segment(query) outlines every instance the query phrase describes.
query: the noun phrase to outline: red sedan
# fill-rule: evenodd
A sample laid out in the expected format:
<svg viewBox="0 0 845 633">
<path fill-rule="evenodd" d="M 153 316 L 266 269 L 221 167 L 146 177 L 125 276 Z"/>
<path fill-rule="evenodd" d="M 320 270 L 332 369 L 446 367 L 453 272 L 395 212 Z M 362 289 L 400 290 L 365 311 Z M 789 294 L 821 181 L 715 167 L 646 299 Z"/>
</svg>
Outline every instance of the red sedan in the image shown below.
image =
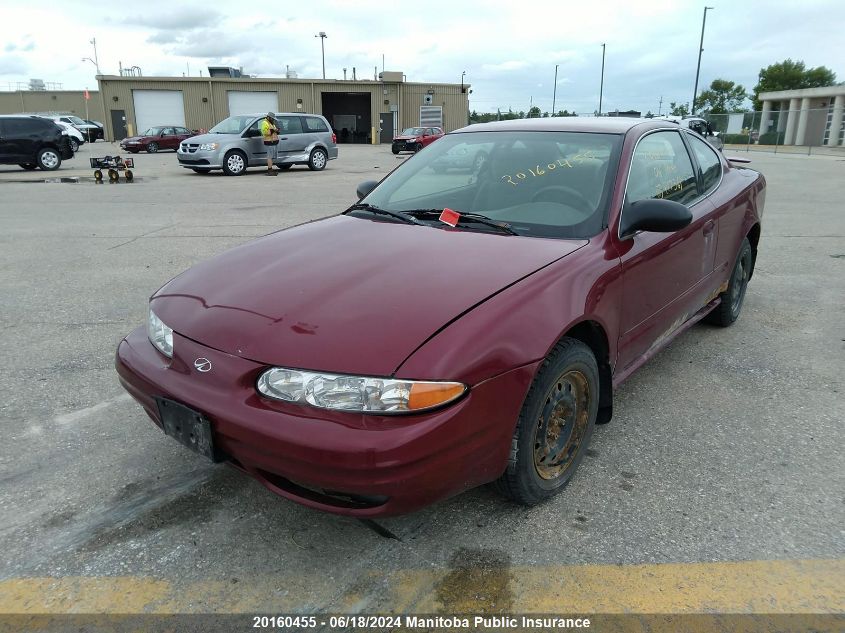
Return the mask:
<svg viewBox="0 0 845 633">
<path fill-rule="evenodd" d="M 359 202 L 341 215 L 274 233 L 203 262 L 163 286 L 150 300 L 148 322 L 121 341 L 115 362 L 122 384 L 164 432 L 207 458 L 228 463 L 248 473 L 277 494 L 320 510 L 364 517 L 404 513 L 489 481 L 517 503 L 535 504 L 561 491 L 585 455 L 595 424 L 610 421 L 614 388 L 680 333 L 702 319 L 726 327 L 738 318 L 757 255 L 766 182 L 758 172 L 732 165 L 699 136 L 671 122 L 597 118 L 551 118 L 476 125 L 452 133 L 381 180 L 359 185 Z M 458 152 L 488 156 L 474 178 L 433 169 L 442 155 Z"/>
<path fill-rule="evenodd" d="M 416 127 L 406 129 L 399 135 L 395 136 L 392 142 L 392 150 L 393 154 L 397 154 L 402 151 L 418 152 L 419 151 L 444 135 L 443 129 L 436 127 Z"/>
<path fill-rule="evenodd" d="M 176 150 L 181 141 L 196 135 L 197 131 L 192 131 L 184 127 L 174 126 L 156 126 L 148 129 L 139 135 L 124 139 L 119 143 L 122 149 L 131 153 L 136 153 L 143 151 L 150 153 L 155 153 L 161 150 L 168 149 Z"/>
</svg>

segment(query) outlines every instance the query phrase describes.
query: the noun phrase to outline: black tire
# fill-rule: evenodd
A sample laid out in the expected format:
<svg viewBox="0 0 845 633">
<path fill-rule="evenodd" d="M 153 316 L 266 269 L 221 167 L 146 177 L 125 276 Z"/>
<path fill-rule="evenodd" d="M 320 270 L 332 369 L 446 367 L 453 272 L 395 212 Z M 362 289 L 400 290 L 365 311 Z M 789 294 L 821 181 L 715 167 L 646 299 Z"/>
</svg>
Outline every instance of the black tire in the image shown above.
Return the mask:
<svg viewBox="0 0 845 633">
<path fill-rule="evenodd" d="M 248 165 L 247 159 L 245 154 L 238 150 L 233 150 L 226 153 L 223 162 L 223 171 L 226 176 L 238 176 L 245 173 Z"/>
<path fill-rule="evenodd" d="M 99 169 L 98 169 L 93 172 L 94 178 L 96 182 L 102 182 L 103 178 L 103 174 L 101 170 Z"/>
<path fill-rule="evenodd" d="M 422 150 L 423 149 L 423 145 L 421 143 L 417 143 L 415 147 L 415 152 L 418 152 Z"/>
<path fill-rule="evenodd" d="M 727 327 L 733 324 L 737 319 L 741 311 L 749 280 L 753 267 L 753 252 L 749 240 L 745 237 L 741 244 L 733 270 L 726 291 L 718 295 L 722 302 L 706 316 L 705 321 L 718 326 Z"/>
<path fill-rule="evenodd" d="M 393 146 L 392 148 L 392 152 L 394 155 L 398 155 L 400 150 L 397 147 Z"/>
<path fill-rule="evenodd" d="M 62 160 L 58 151 L 52 148 L 44 148 L 38 152 L 36 159 L 36 163 L 41 170 L 48 171 L 54 171 L 60 167 Z"/>
<path fill-rule="evenodd" d="M 117 170 L 113 169 L 108 169 L 108 173 L 109 181 L 113 183 L 114 182 L 118 182 L 119 178 L 119 174 Z"/>
<path fill-rule="evenodd" d="M 287 164 L 282 164 L 277 166 L 279 170 L 284 171 L 290 170 L 293 165 L 289 163 Z"/>
<path fill-rule="evenodd" d="M 571 479 L 586 451 L 594 430 L 599 404 L 599 373 L 596 360 L 591 350 L 582 341 L 563 337 L 542 363 L 529 390 L 518 419 L 505 472 L 494 484 L 497 490 L 514 501 L 524 505 L 533 505 L 552 497 L 561 491 Z M 555 439 L 554 448 L 548 443 Z M 548 422 L 557 423 L 550 427 Z"/>
<path fill-rule="evenodd" d="M 25 170 L 26 170 L 30 171 L 35 169 L 39 166 L 38 165 L 33 163 L 28 163 L 26 164 L 20 164 L 19 166 Z"/>
<path fill-rule="evenodd" d="M 72 137 L 69 138 L 71 149 L 75 154 L 79 149 L 80 145 L 78 140 Z"/>
<path fill-rule="evenodd" d="M 328 156 L 325 150 L 319 147 L 312 150 L 308 162 L 308 166 L 311 171 L 319 171 L 324 170 L 328 162 Z"/>
<path fill-rule="evenodd" d="M 159 147 L 157 143 L 155 142 L 150 142 L 146 147 L 146 151 L 149 153 L 154 153 L 158 152 Z"/>
<path fill-rule="evenodd" d="M 124 175 L 125 179 L 128 182 L 132 182 L 134 179 L 134 175 L 132 171 L 128 169 L 124 171 Z"/>
<path fill-rule="evenodd" d="M 209 174 L 211 170 L 210 169 L 202 168 L 191 168 L 195 173 L 202 174 Z"/>
<path fill-rule="evenodd" d="M 135 149 L 136 150 L 131 149 L 130 148 L 129 153 L 134 154 L 138 154 L 139 152 L 139 150 Z"/>
</svg>

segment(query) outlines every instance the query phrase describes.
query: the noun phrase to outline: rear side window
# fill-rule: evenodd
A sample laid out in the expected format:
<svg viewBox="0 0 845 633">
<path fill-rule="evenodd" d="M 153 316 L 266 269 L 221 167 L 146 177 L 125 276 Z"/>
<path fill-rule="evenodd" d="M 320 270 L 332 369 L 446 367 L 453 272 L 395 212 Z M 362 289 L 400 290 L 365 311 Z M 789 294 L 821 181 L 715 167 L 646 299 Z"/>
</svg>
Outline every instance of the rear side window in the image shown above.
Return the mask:
<svg viewBox="0 0 845 633">
<path fill-rule="evenodd" d="M 328 132 L 328 128 L 323 120 L 315 117 L 305 117 L 304 119 L 306 131 L 313 132 Z"/>
<path fill-rule="evenodd" d="M 627 196 L 629 202 L 652 198 L 666 199 L 686 204 L 698 197 L 696 179 L 688 153 L 678 132 L 658 132 L 647 135 L 638 144 L 633 157 L 628 183 Z"/>
<path fill-rule="evenodd" d="M 703 181 L 703 194 L 707 194 L 713 191 L 719 183 L 722 173 L 722 164 L 715 152 L 709 144 L 694 136 L 688 134 L 688 139 L 698 162 L 701 168 Z"/>
<path fill-rule="evenodd" d="M 297 116 L 283 116 L 277 120 L 279 129 L 281 134 L 295 134 L 303 132 L 301 118 Z"/>
<path fill-rule="evenodd" d="M 3 124 L 4 134 L 10 136 L 17 136 L 40 135 L 46 133 L 50 127 L 49 122 L 30 118 L 11 118 L 9 119 L 3 119 Z"/>
</svg>

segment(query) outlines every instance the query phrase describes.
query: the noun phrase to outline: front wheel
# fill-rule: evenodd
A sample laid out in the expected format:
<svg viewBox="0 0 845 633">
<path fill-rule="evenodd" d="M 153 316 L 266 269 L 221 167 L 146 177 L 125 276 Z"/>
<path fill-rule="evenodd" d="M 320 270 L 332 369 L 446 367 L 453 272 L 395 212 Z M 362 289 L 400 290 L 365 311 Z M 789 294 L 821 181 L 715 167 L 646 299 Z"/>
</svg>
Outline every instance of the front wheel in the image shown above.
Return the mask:
<svg viewBox="0 0 845 633">
<path fill-rule="evenodd" d="M 61 158 L 58 152 L 51 148 L 45 148 L 38 153 L 36 162 L 39 168 L 46 171 L 52 171 L 58 169 L 61 164 Z"/>
<path fill-rule="evenodd" d="M 543 362 L 530 388 L 516 425 L 506 469 L 495 485 L 499 491 L 520 504 L 534 505 L 555 495 L 570 481 L 585 453 L 595 427 L 599 400 L 599 373 L 595 356 L 583 342 L 564 337 L 553 349 Z"/>
<path fill-rule="evenodd" d="M 729 326 L 736 321 L 740 313 L 753 267 L 753 253 L 749 240 L 745 237 L 742 243 L 726 290 L 718 296 L 721 300 L 719 305 L 706 316 L 706 322 L 723 327 Z"/>
<path fill-rule="evenodd" d="M 422 150 L 423 149 L 423 145 L 421 143 L 417 143 L 415 147 L 415 152 L 418 152 Z"/>
<path fill-rule="evenodd" d="M 308 164 L 310 170 L 317 171 L 323 170 L 326 166 L 328 159 L 326 152 L 320 148 L 316 148 L 310 153 Z"/>
<path fill-rule="evenodd" d="M 159 150 L 159 145 L 155 142 L 150 142 L 146 147 L 147 152 L 150 153 L 155 153 Z"/>
<path fill-rule="evenodd" d="M 225 155 L 223 163 L 223 171 L 225 175 L 232 176 L 238 176 L 245 173 L 247 166 L 246 157 L 241 151 L 230 151 Z"/>
<path fill-rule="evenodd" d="M 394 155 L 398 155 L 400 150 L 397 147 L 393 146 L 392 148 L 392 152 Z"/>
</svg>

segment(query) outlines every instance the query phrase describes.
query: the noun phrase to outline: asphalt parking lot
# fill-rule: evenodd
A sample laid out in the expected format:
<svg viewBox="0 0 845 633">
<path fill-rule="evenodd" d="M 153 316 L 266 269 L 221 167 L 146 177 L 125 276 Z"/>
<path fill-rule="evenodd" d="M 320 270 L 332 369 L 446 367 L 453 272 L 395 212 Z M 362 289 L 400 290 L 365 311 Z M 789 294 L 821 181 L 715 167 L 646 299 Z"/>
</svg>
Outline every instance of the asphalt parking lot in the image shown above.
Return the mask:
<svg viewBox="0 0 845 633">
<path fill-rule="evenodd" d="M 752 163 L 769 181 L 758 265 L 739 322 L 727 329 L 696 325 L 629 379 L 616 394 L 613 422 L 597 428 L 588 456 L 564 495 L 532 509 L 513 506 L 485 487 L 408 516 L 367 523 L 315 512 L 273 495 L 256 482 L 225 466 L 212 466 L 164 436 L 119 386 L 113 367 L 114 350 L 122 337 L 145 320 L 147 299 L 164 282 L 193 264 L 258 235 L 341 211 L 354 201 L 356 184 L 379 178 L 400 162 L 387 147 L 340 146 L 340 158 L 319 174 L 301 166 L 270 179 L 257 169 L 244 176 L 198 175 L 177 166 L 174 152 L 136 156 L 135 183 L 94 184 L 87 156 L 116 153 L 116 146 L 98 142 L 51 174 L 0 166 L 0 357 L 0 420 L 4 438 L 0 450 L 0 612 L 478 612 L 841 612 L 845 610 L 845 423 L 845 318 L 845 214 L 842 207 L 845 159 L 755 154 Z M 43 182 L 64 177 L 78 182 Z"/>
</svg>

